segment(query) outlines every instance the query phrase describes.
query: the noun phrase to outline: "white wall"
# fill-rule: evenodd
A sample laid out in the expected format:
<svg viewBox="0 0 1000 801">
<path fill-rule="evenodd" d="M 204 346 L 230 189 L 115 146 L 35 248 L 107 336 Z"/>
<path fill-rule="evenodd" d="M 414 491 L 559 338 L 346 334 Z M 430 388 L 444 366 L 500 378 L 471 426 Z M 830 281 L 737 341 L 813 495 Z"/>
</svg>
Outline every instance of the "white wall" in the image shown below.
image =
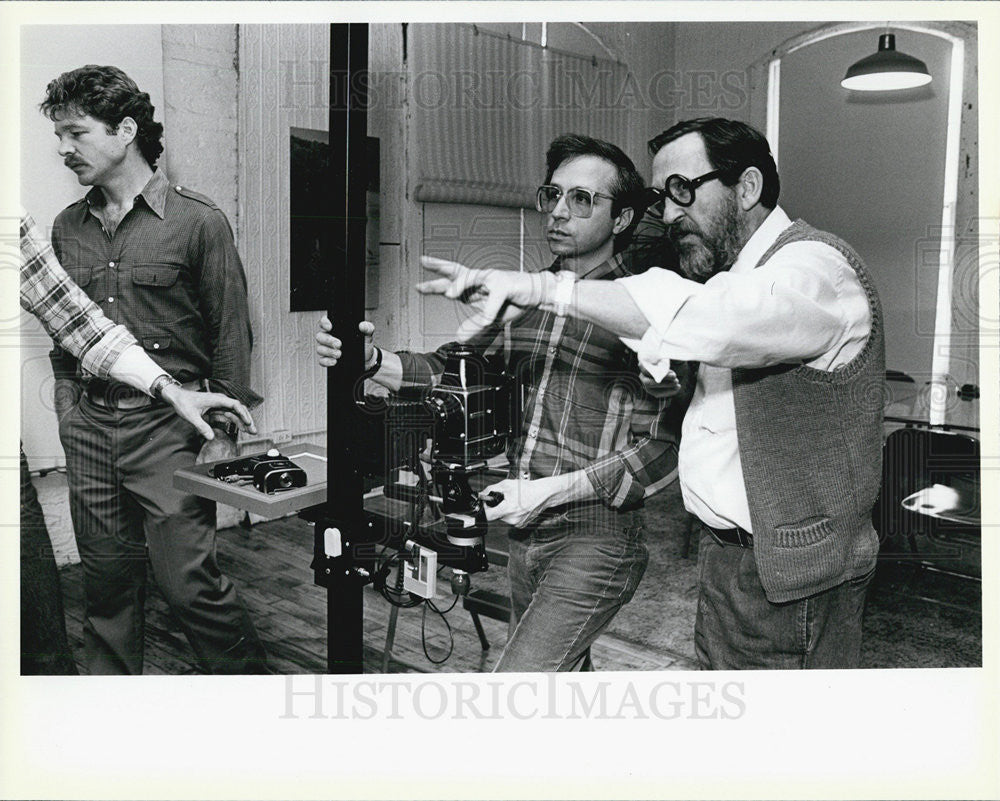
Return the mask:
<svg viewBox="0 0 1000 801">
<path fill-rule="evenodd" d="M 238 25 L 162 25 L 162 48 L 165 136 L 169 158 L 166 168 L 172 181 L 189 187 L 211 198 L 228 217 L 235 230 L 239 230 L 237 167 L 239 138 L 237 104 L 239 81 L 236 52 Z"/>
<path fill-rule="evenodd" d="M 675 25 L 675 64 L 681 78 L 677 97 L 675 121 L 699 116 L 724 116 L 753 124 L 749 67 L 787 39 L 818 27 L 820 23 L 813 21 L 799 22 L 680 22 Z"/>
<path fill-rule="evenodd" d="M 43 99 L 47 83 L 62 72 L 91 63 L 116 65 L 131 76 L 143 90 L 149 93 L 161 120 L 164 107 L 160 26 L 36 26 L 22 28 L 20 124 L 21 148 L 20 159 L 22 204 L 47 234 L 56 213 L 86 193 L 58 156 L 51 122 L 38 112 L 38 103 Z M 21 399 L 22 437 L 31 468 L 38 469 L 65 463 L 56 428 L 56 420 L 52 407 L 52 375 L 47 356 L 51 342 L 38 323 L 28 314 L 22 313 L 21 359 Z"/>
<path fill-rule="evenodd" d="M 846 91 L 838 84 L 848 65 L 876 51 L 877 31 L 865 31 L 837 36 L 799 50 L 782 60 L 779 167 L 783 180 L 781 203 L 789 214 L 845 237 L 862 256 L 876 283 L 884 308 L 887 368 L 904 371 L 922 382 L 930 378 L 938 269 L 919 265 L 921 251 L 938 256 L 944 184 L 950 46 L 944 39 L 914 32 L 900 32 L 896 39 L 899 49 L 925 61 L 935 79 L 930 86 L 913 92 L 862 96 Z"/>
<path fill-rule="evenodd" d="M 948 94 L 949 68 L 939 43 L 924 48 L 923 38 L 908 31 L 897 31 L 897 48 L 926 60 L 935 77 L 930 91 L 916 96 L 846 100 L 838 81 L 850 63 L 875 51 L 878 31 L 870 31 L 867 45 L 863 37 L 839 36 L 825 42 L 816 61 L 803 50 L 792 55 L 782 70 L 782 94 L 794 94 L 792 113 L 801 121 L 809 122 L 805 106 L 825 113 L 827 129 L 818 140 L 802 126 L 782 138 L 779 155 L 783 199 L 793 206 L 792 212 L 825 226 L 860 249 L 878 274 L 884 301 L 888 300 L 887 341 L 888 367 L 908 370 L 920 384 L 931 374 L 929 334 L 934 328 L 937 241 L 940 232 L 943 163 L 927 164 L 940 155 L 945 131 L 941 113 Z M 956 230 L 943 233 L 956 239 L 950 373 L 953 380 L 945 416 L 949 423 L 978 426 L 978 404 L 958 401 L 953 391 L 958 384 L 978 382 L 978 124 L 977 49 L 974 25 L 934 22 L 966 40 L 965 94 L 962 98 Z M 814 21 L 762 23 L 676 23 L 676 65 L 686 73 L 714 72 L 721 78 L 727 70 L 748 70 L 746 100 L 722 115 L 766 127 L 767 59 L 786 42 L 825 25 Z M 869 193 L 882 193 L 877 225 L 850 199 L 855 191 L 844 178 L 853 170 Z M 694 94 L 678 106 L 678 119 L 709 114 Z M 837 129 L 848 124 L 851 130 L 844 136 L 830 130 L 832 113 Z M 926 397 L 918 405 L 917 416 L 927 420 Z M 817 171 L 836 177 L 832 184 L 817 176 Z M 851 166 L 870 162 L 868 173 Z M 892 136 L 897 128 L 900 134 L 894 150 Z M 879 137 L 888 137 L 886 147 L 879 145 Z"/>
<path fill-rule="evenodd" d="M 321 312 L 289 312 L 289 128 L 294 127 L 327 131 L 329 120 L 329 25 L 244 25 L 239 27 L 239 247 L 248 275 L 251 315 L 255 336 L 253 367 L 255 385 L 266 400 L 255 416 L 261 438 L 325 443 L 327 371 L 316 364 L 313 338 Z M 368 111 L 369 134 L 381 140 L 381 203 L 378 306 L 369 312 L 383 343 L 394 347 L 408 340 L 410 304 L 413 297 L 412 284 L 400 278 L 403 247 L 401 232 L 411 207 L 406 203 L 404 178 L 401 25 L 370 25 L 369 63 L 379 98 Z M 395 91 L 381 80 L 401 84 Z"/>
</svg>

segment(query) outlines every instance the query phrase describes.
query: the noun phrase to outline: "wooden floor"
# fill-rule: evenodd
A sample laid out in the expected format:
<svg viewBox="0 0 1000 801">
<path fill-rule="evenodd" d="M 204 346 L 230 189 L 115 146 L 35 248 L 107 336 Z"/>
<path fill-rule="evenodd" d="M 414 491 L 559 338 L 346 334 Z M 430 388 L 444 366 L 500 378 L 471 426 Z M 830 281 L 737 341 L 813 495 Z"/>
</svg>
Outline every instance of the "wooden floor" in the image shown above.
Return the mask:
<svg viewBox="0 0 1000 801">
<path fill-rule="evenodd" d="M 315 585 L 309 565 L 312 553 L 312 525 L 293 517 L 256 525 L 249 530 L 236 527 L 220 531 L 218 547 L 220 567 L 236 584 L 268 652 L 270 665 L 279 674 L 326 673 L 326 590 Z M 365 672 L 490 672 L 506 640 L 507 623 L 485 617 L 480 618 L 491 648 L 483 651 L 471 617 L 459 602 L 443 617 L 421 607 L 399 610 L 396 632 L 390 660 L 384 671 L 383 660 L 391 605 L 369 586 L 365 590 Z M 151 577 L 147 602 L 145 670 L 147 674 L 181 674 L 198 672 L 192 651 Z M 594 660 L 605 670 L 694 669 L 694 662 L 682 654 L 646 647 L 606 633 L 593 648 Z M 70 637 L 81 672 L 85 671 L 82 661 L 82 572 L 79 564 L 60 568 Z M 439 609 L 447 609 L 454 599 L 445 582 L 435 602 Z"/>
<path fill-rule="evenodd" d="M 219 531 L 218 551 L 221 568 L 235 582 L 266 647 L 273 669 L 282 675 L 326 672 L 326 591 L 312 582 L 312 525 L 293 517 L 244 528 L 236 527 Z M 934 668 L 982 665 L 982 586 L 973 581 L 931 573 L 892 557 L 890 543 L 884 543 L 884 555 L 869 592 L 863 625 L 862 668 Z M 696 545 L 685 540 L 686 520 L 678 491 L 674 486 L 650 501 L 646 516 L 650 561 L 634 598 L 619 613 L 592 649 L 598 670 L 694 670 L 693 630 L 697 595 Z M 482 623 L 491 647 L 483 651 L 469 613 L 458 603 L 444 618 L 417 608 L 400 610 L 392 658 L 382 670 L 390 605 L 370 587 L 365 590 L 365 672 L 484 672 L 492 669 L 506 640 L 506 623 L 483 617 Z M 151 579 L 147 607 L 145 671 L 151 674 L 197 673 L 193 653 Z M 82 672 L 82 576 L 79 564 L 61 567 L 70 639 Z M 494 566 L 486 573 L 472 576 L 473 587 L 500 593 L 506 592 L 505 569 Z M 447 608 L 453 599 L 442 577 L 437 606 Z M 978 573 L 978 553 L 973 553 L 971 565 Z M 52 488 L 46 488 L 42 501 L 46 505 Z"/>
</svg>

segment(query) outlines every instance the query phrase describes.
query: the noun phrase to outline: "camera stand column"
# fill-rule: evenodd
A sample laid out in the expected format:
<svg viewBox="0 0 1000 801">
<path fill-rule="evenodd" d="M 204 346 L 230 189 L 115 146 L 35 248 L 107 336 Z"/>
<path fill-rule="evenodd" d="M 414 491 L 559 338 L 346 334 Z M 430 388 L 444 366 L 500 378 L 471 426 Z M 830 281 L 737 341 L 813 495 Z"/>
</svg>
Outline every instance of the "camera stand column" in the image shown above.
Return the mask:
<svg viewBox="0 0 1000 801">
<path fill-rule="evenodd" d="M 315 211 L 330 220 L 323 252 L 331 271 L 329 313 L 334 333 L 343 343 L 343 354 L 339 364 L 328 372 L 327 461 L 327 504 L 315 527 L 313 568 L 316 583 L 328 589 L 328 672 L 332 673 L 363 673 L 363 589 L 369 574 L 355 559 L 355 553 L 369 533 L 363 508 L 363 485 L 358 437 L 360 412 L 355 401 L 356 386 L 363 369 L 363 342 L 357 326 L 364 318 L 367 166 L 367 117 L 368 25 L 351 23 L 330 25 L 329 191 L 326 208 Z"/>
</svg>

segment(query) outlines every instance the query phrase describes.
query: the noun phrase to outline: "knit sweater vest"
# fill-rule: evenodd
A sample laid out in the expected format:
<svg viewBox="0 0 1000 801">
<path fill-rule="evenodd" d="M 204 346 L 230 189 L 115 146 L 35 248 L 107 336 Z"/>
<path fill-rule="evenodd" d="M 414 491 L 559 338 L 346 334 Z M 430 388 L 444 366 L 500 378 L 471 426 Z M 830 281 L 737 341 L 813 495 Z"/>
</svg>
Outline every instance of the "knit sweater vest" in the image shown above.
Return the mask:
<svg viewBox="0 0 1000 801">
<path fill-rule="evenodd" d="M 879 543 L 870 518 L 881 482 L 884 381 L 885 366 L 883 316 L 876 290 L 859 256 L 844 241 L 798 220 L 786 229 L 755 266 L 761 266 L 782 247 L 799 240 L 821 242 L 837 249 L 854 269 L 866 293 L 871 311 L 871 332 L 861 352 L 848 363 L 828 372 L 803 365 L 785 364 L 759 369 L 733 369 L 732 375 L 739 450 L 750 511 L 756 566 L 767 598 L 775 604 L 800 599 L 868 573 L 874 567 Z"/>
</svg>

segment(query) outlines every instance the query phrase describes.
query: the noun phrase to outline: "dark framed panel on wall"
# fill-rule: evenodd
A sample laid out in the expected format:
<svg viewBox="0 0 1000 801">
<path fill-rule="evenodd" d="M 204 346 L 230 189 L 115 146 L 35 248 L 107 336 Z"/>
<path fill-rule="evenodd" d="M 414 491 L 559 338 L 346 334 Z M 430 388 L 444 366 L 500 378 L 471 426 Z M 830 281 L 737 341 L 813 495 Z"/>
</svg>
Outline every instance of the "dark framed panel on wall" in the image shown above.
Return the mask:
<svg viewBox="0 0 1000 801">
<path fill-rule="evenodd" d="M 344 228 L 330 217 L 329 189 L 326 185 L 330 157 L 329 136 L 326 131 L 292 127 L 289 131 L 289 306 L 290 312 L 323 311 L 327 309 L 333 270 L 344 264 L 346 245 L 342 240 Z M 366 294 L 366 310 L 378 307 L 379 219 L 379 138 L 367 137 L 367 158 Z"/>
</svg>

